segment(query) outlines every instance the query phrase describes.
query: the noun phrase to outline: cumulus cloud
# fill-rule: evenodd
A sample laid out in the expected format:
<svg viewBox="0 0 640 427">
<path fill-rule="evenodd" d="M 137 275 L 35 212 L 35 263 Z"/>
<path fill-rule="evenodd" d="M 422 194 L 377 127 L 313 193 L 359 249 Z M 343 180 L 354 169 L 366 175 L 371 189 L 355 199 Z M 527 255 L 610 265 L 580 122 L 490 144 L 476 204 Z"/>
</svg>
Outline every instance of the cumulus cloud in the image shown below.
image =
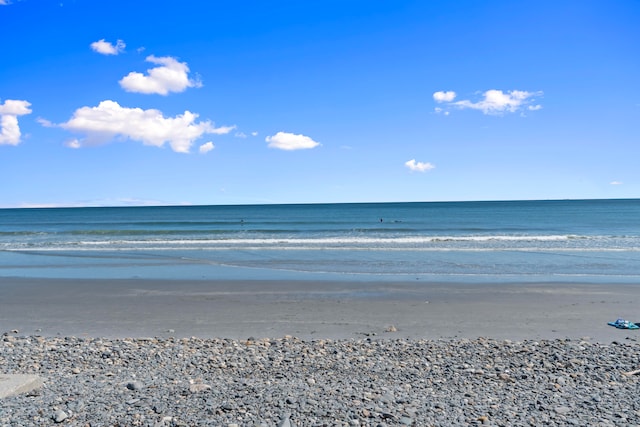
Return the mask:
<svg viewBox="0 0 640 427">
<path fill-rule="evenodd" d="M 96 107 L 82 107 L 76 110 L 70 120 L 58 125 L 66 130 L 87 135 L 84 139 L 74 140 L 66 145 L 76 148 L 83 146 L 105 143 L 115 138 L 128 139 L 141 142 L 146 145 L 161 147 L 167 142 L 175 152 L 188 153 L 195 140 L 206 134 L 227 134 L 233 130 L 236 126 L 229 126 L 216 128 L 210 121 L 203 121 L 197 122 L 198 115 L 188 111 L 174 117 L 164 117 L 161 111 L 153 109 L 145 110 L 138 108 L 129 108 L 120 106 L 116 101 L 104 100 Z"/>
<path fill-rule="evenodd" d="M 414 159 L 412 159 L 406 162 L 405 161 L 405 166 L 412 171 L 421 172 L 425 172 L 433 169 L 436 167 L 432 164 L 427 162 L 418 162 Z"/>
<path fill-rule="evenodd" d="M 18 116 L 30 114 L 32 112 L 30 108 L 30 103 L 24 100 L 11 100 L 7 99 L 4 103 L 0 104 L 0 145 L 18 145 L 20 142 L 21 133 L 18 122 Z"/>
<path fill-rule="evenodd" d="M 131 72 L 119 81 L 122 88 L 129 92 L 166 95 L 170 92 L 182 92 L 191 87 L 202 87 L 200 80 L 194 80 L 189 78 L 189 69 L 186 63 L 177 61 L 174 57 L 158 57 L 151 55 L 146 58 L 146 61 L 160 66 L 158 66 L 147 70 L 147 75 L 137 72 Z"/>
<path fill-rule="evenodd" d="M 105 55 L 117 55 L 125 50 L 126 45 L 122 40 L 118 39 L 115 45 L 111 43 L 104 40 L 106 39 L 101 39 L 101 40 L 94 42 L 90 44 L 91 49 L 98 53 Z"/>
<path fill-rule="evenodd" d="M 290 151 L 304 149 L 311 149 L 321 145 L 309 137 L 303 135 L 284 132 L 279 132 L 274 135 L 265 137 L 265 141 L 269 143 L 268 146 L 271 148 Z"/>
<path fill-rule="evenodd" d="M 433 97 L 435 101 L 440 103 L 445 102 L 450 102 L 454 100 L 456 96 L 456 93 L 452 91 L 438 91 L 433 94 Z"/>
<path fill-rule="evenodd" d="M 29 114 L 33 111 L 29 108 L 31 104 L 27 101 L 23 100 L 11 100 L 7 99 L 3 104 L 0 104 L 0 115 L 11 115 L 16 116 Z"/>
<path fill-rule="evenodd" d="M 206 143 L 201 145 L 199 148 L 199 152 L 203 154 L 208 153 L 206 152 L 212 151 L 215 147 L 213 143 L 213 142 L 210 141 Z"/>
<path fill-rule="evenodd" d="M 492 89 L 482 93 L 482 98 L 476 101 L 468 100 L 453 101 L 456 97 L 455 92 L 437 92 L 433 95 L 435 102 L 442 103 L 451 108 L 478 110 L 487 115 L 500 115 L 506 113 L 513 113 L 524 110 L 533 111 L 539 110 L 543 107 L 539 104 L 535 104 L 536 98 L 543 95 L 543 91 L 533 92 L 515 90 L 504 92 L 501 90 Z M 438 113 L 448 114 L 448 110 L 438 107 L 434 110 Z"/>
</svg>

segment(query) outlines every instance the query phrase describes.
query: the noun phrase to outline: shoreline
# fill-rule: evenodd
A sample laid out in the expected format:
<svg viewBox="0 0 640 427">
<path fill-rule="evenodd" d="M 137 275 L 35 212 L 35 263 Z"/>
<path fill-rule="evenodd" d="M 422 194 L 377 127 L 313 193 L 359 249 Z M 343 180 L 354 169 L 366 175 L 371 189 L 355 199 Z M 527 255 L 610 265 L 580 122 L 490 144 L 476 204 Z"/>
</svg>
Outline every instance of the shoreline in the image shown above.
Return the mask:
<svg viewBox="0 0 640 427">
<path fill-rule="evenodd" d="M 507 340 L 589 339 L 594 342 L 607 343 L 640 338 L 640 331 L 619 330 L 606 324 L 620 317 L 634 321 L 640 301 L 640 286 L 625 284 L 526 283 L 498 284 L 459 283 L 327 281 L 197 280 L 99 279 L 51 279 L 2 277 L 0 283 L 3 297 L 0 301 L 0 332 L 17 330 L 22 335 L 122 338 L 131 337 L 177 337 L 224 338 L 240 340 L 293 336 L 304 340 L 323 339 L 383 339 L 448 340 L 484 338 Z"/>
</svg>

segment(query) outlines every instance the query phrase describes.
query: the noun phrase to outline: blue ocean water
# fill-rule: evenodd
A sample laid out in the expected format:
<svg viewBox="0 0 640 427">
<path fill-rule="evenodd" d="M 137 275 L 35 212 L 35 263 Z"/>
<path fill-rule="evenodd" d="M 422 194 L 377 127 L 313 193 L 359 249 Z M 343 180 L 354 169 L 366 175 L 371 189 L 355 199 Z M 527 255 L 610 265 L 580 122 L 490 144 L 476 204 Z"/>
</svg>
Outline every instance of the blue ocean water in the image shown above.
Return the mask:
<svg viewBox="0 0 640 427">
<path fill-rule="evenodd" d="M 0 209 L 0 277 L 95 278 L 389 280 L 529 282 L 533 281 L 602 282 L 640 282 L 640 199 L 627 200 L 601 200 L 405 203 L 143 207 Z"/>
</svg>

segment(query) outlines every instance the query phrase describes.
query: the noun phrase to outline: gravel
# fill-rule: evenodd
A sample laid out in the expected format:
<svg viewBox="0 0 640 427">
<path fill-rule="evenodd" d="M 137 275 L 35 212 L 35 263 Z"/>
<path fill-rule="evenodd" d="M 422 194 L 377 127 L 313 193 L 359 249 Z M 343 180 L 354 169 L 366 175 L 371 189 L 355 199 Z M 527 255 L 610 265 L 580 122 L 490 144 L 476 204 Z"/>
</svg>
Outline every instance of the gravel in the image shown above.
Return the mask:
<svg viewBox="0 0 640 427">
<path fill-rule="evenodd" d="M 0 401 L 0 426 L 74 425 L 79 426 L 359 426 L 526 425 L 630 426 L 640 424 L 639 375 L 632 373 L 640 367 L 639 346 L 636 342 L 592 343 L 588 339 L 514 342 L 487 339 L 434 341 L 397 339 L 325 340 L 304 341 L 291 337 L 255 340 L 148 338 L 126 339 L 20 336 L 12 332 L 0 336 L 0 373 L 38 374 L 45 382 L 42 388 L 29 394 L 9 397 Z"/>
</svg>

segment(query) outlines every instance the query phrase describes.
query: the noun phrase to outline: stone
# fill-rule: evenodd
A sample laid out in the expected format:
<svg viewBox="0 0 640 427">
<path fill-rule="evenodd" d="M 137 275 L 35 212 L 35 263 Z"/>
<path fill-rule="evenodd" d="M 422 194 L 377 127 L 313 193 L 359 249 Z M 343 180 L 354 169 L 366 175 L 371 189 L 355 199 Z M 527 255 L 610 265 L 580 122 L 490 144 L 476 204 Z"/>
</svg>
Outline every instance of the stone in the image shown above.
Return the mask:
<svg viewBox="0 0 640 427">
<path fill-rule="evenodd" d="M 61 410 L 58 410 L 53 414 L 52 419 L 53 419 L 55 423 L 60 423 L 64 421 L 68 418 L 68 416 L 65 412 Z"/>
<path fill-rule="evenodd" d="M 144 386 L 141 382 L 137 381 L 131 381 L 133 382 L 128 382 L 126 385 L 127 389 L 134 391 L 140 390 L 144 388 Z"/>
<path fill-rule="evenodd" d="M 399 423 L 403 425 L 410 426 L 414 424 L 414 420 L 408 417 L 407 417 L 404 416 L 399 419 Z"/>
<path fill-rule="evenodd" d="M 24 374 L 0 374 L 0 398 L 2 398 L 25 393 L 29 393 L 38 390 L 42 387 L 43 383 L 42 379 L 36 375 Z"/>
<path fill-rule="evenodd" d="M 286 413 L 282 418 L 280 424 L 279 422 L 278 427 L 294 427 L 290 419 L 290 414 Z"/>
<path fill-rule="evenodd" d="M 211 389 L 211 386 L 207 384 L 199 383 L 194 383 L 189 385 L 189 391 L 192 393 L 198 393 L 206 391 Z"/>
</svg>

